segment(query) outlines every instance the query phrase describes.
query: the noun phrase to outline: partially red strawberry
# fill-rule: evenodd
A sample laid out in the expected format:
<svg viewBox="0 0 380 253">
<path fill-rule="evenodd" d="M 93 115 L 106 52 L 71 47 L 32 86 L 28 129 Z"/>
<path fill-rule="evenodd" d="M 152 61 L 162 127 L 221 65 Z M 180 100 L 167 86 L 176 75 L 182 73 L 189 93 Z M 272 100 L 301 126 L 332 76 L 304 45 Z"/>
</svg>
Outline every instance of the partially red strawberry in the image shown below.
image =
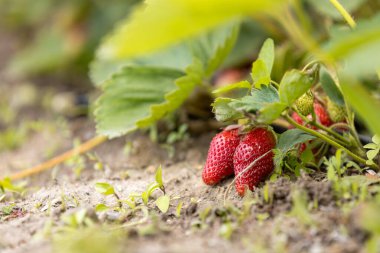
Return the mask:
<svg viewBox="0 0 380 253">
<path fill-rule="evenodd" d="M 211 141 L 205 166 L 203 170 L 202 177 L 204 183 L 209 185 L 213 185 L 217 183 L 224 178 L 233 174 L 234 173 L 233 166 L 233 158 L 234 152 L 240 141 L 240 138 L 238 133 L 238 129 L 233 129 L 231 130 L 225 130 L 215 136 Z"/>
<path fill-rule="evenodd" d="M 316 114 L 317 120 L 319 123 L 327 127 L 331 126 L 333 123 L 329 116 L 328 112 L 327 111 L 324 107 L 323 105 L 318 102 L 314 102 L 313 106 L 315 114 Z M 295 112 L 293 112 L 292 117 L 298 124 L 306 125 L 307 127 L 312 129 L 317 130 L 318 128 L 305 123 L 301 117 Z M 303 142 L 300 146 L 299 151 L 300 154 L 304 152 L 308 144 L 304 143 Z M 317 154 L 318 151 L 320 147 L 318 146 L 312 149 L 313 154 Z M 312 117 L 310 113 L 307 117 L 311 121 Z M 313 143 L 313 141 L 308 141 L 310 142 L 306 142 L 309 144 Z"/>
<path fill-rule="evenodd" d="M 316 113 L 317 120 L 319 123 L 327 127 L 332 125 L 333 123 L 329 116 L 329 115 L 326 109 L 318 102 L 314 102 L 314 106 L 313 104 L 315 115 Z M 299 115 L 295 112 L 292 113 L 292 118 L 299 124 L 305 125 L 305 123 Z M 317 128 L 313 126 L 307 125 L 307 127 L 312 129 L 316 130 Z M 310 114 L 306 116 L 310 121 L 312 118 L 312 116 Z"/>
<path fill-rule="evenodd" d="M 329 125 L 330 127 L 333 123 L 329 116 L 329 115 L 326 109 L 320 103 L 316 102 L 314 104 L 314 110 L 317 117 L 317 119 L 320 123 L 321 124 L 328 127 Z"/>
<path fill-rule="evenodd" d="M 274 148 L 276 144 L 276 138 L 272 131 L 258 126 L 246 134 L 237 147 L 234 154 L 233 161 L 235 176 L 236 176 L 258 158 Z M 258 161 L 257 161 L 255 165 L 236 179 L 235 186 L 236 190 L 240 195 L 244 195 L 246 187 L 252 190 L 255 186 L 272 172 L 274 168 L 273 156 L 274 156 L 273 152 L 270 152 Z"/>
</svg>

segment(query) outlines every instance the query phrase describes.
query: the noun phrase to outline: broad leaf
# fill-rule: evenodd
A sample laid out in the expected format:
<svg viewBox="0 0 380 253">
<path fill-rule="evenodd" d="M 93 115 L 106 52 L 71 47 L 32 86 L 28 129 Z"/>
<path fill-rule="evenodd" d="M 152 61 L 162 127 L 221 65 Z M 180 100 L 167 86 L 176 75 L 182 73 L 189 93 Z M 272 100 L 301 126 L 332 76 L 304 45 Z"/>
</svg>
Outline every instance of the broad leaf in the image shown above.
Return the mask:
<svg viewBox="0 0 380 253">
<path fill-rule="evenodd" d="M 263 123 L 268 124 L 272 123 L 273 121 L 280 117 L 282 112 L 287 108 L 287 105 L 280 102 L 274 102 L 276 103 L 272 103 L 260 109 L 259 114 L 259 119 L 258 117 L 259 122 Z"/>
<path fill-rule="evenodd" d="M 320 74 L 319 79 L 324 91 L 333 102 L 341 106 L 344 106 L 344 99 L 342 94 L 340 90 L 328 71 L 323 67 L 320 70 Z"/>
<path fill-rule="evenodd" d="M 111 78 L 112 75 L 121 71 L 122 68 L 129 66 L 140 66 L 170 68 L 174 69 L 183 70 L 192 62 L 193 57 L 188 43 L 182 43 L 182 44 L 174 46 L 156 53 L 141 57 L 132 59 L 126 58 L 121 59 L 119 58 L 108 59 L 104 59 L 98 56 L 92 63 L 90 67 L 90 77 L 93 83 L 98 86 L 103 84 L 106 81 Z"/>
<path fill-rule="evenodd" d="M 286 156 L 288 152 L 292 150 L 296 145 L 302 143 L 315 139 L 315 137 L 299 129 L 290 129 L 281 134 L 278 140 L 276 148 L 274 151 L 275 156 L 274 157 L 274 161 L 276 168 L 277 169 L 281 167 L 282 165 L 283 160 Z"/>
<path fill-rule="evenodd" d="M 280 101 L 288 106 L 292 106 L 294 102 L 308 90 L 312 87 L 313 82 L 312 78 L 308 75 L 298 70 L 293 70 L 286 72 L 281 81 L 279 91 Z"/>
<path fill-rule="evenodd" d="M 230 106 L 230 102 L 234 100 L 230 98 L 217 98 L 213 104 L 212 103 L 213 109 L 213 111 L 217 120 L 223 122 L 231 121 L 239 119 L 244 117 L 243 113 Z"/>
<path fill-rule="evenodd" d="M 262 86 L 261 89 L 254 88 L 251 92 L 251 96 L 247 96 L 231 101 L 230 106 L 238 110 L 250 112 L 254 112 L 261 109 L 266 106 L 272 103 L 280 101 L 279 100 L 279 96 L 277 90 L 272 86 Z"/>
<path fill-rule="evenodd" d="M 192 92 L 196 86 L 202 84 L 202 79 L 204 75 L 203 69 L 199 61 L 194 60 L 193 64 L 186 68 L 186 75 L 182 76 L 175 80 L 175 88 L 173 88 L 166 93 L 165 94 L 165 102 L 158 104 L 153 104 L 150 108 L 150 113 L 148 117 L 142 119 L 137 122 L 137 126 L 140 128 L 146 127 L 151 125 L 164 116 L 169 112 L 176 110 L 188 97 Z"/>
<path fill-rule="evenodd" d="M 294 146 L 298 144 L 303 143 L 310 140 L 315 139 L 315 137 L 299 129 L 290 129 L 281 134 L 278 141 L 277 147 L 280 151 L 285 153 L 289 151 L 294 148 Z"/>
<path fill-rule="evenodd" d="M 199 34 L 232 20 L 241 18 L 243 16 L 251 16 L 257 14 L 264 15 L 262 14 L 276 13 L 279 9 L 283 7 L 286 1 L 282 0 L 265 1 L 257 0 L 238 0 L 234 1 L 224 0 L 157 0 L 153 1 L 148 1 L 146 6 L 141 6 L 118 28 L 113 36 L 110 36 L 102 46 L 101 53 L 105 58 L 124 57 L 132 57 L 152 52 L 176 43 Z"/>
<path fill-rule="evenodd" d="M 174 83 L 177 78 L 183 75 L 183 73 L 175 70 L 141 67 L 126 67 L 119 73 L 113 76 L 104 86 L 104 92 L 98 100 L 95 114 L 98 132 L 111 138 L 122 135 L 137 128 L 141 120 L 153 117 L 162 117 L 171 107 L 166 108 L 159 112 L 159 115 L 151 115 L 152 106 L 165 103 L 165 96 L 177 88 Z M 180 89 L 179 94 L 175 103 L 180 103 L 189 91 Z"/>
<path fill-rule="evenodd" d="M 239 30 L 239 22 L 231 22 L 227 24 L 207 33 L 204 33 L 197 37 L 182 42 L 178 44 L 164 49 L 154 53 L 133 58 L 123 57 L 105 57 L 98 52 L 97 57 L 91 65 L 90 72 L 90 77 L 95 85 L 101 85 L 115 73 L 119 72 L 123 67 L 130 66 L 138 66 L 157 67 L 177 69 L 183 71 L 193 62 L 194 57 L 200 60 L 205 70 L 206 75 L 211 75 L 220 65 L 234 46 Z"/>
</svg>

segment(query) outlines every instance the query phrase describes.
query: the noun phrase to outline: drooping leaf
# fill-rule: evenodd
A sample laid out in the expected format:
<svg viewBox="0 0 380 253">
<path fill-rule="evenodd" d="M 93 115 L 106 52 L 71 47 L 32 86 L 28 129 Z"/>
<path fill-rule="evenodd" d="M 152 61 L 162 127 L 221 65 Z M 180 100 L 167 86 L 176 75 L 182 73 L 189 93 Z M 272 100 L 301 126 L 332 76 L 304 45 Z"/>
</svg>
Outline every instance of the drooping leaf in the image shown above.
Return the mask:
<svg viewBox="0 0 380 253">
<path fill-rule="evenodd" d="M 223 60 L 225 59 L 235 43 L 239 28 L 239 22 L 231 22 L 214 30 L 204 33 L 197 37 L 182 42 L 173 46 L 165 48 L 157 52 L 132 58 L 115 56 L 111 57 L 105 57 L 99 53 L 94 61 L 91 65 L 90 72 L 91 79 L 95 85 L 101 85 L 115 73 L 119 72 L 123 67 L 130 66 L 140 66 L 166 68 L 177 69 L 183 71 L 193 62 L 194 57 L 200 60 L 205 70 L 206 75 L 212 74 L 215 69 L 219 67 Z"/>
<path fill-rule="evenodd" d="M 98 132 L 111 138 L 122 135 L 137 128 L 142 120 L 153 117 L 160 117 L 168 111 L 159 111 L 159 115 L 152 116 L 152 106 L 165 103 L 165 96 L 169 93 L 176 89 L 174 82 L 178 78 L 184 74 L 179 71 L 168 69 L 164 69 L 141 67 L 126 67 L 119 73 L 115 75 L 105 84 L 103 93 L 97 102 L 97 107 L 95 111 Z M 178 104 L 183 97 L 187 94 L 189 87 L 185 90 L 179 89 L 178 93 L 180 93 L 174 102 Z M 169 104 L 166 109 L 173 109 Z"/>
<path fill-rule="evenodd" d="M 238 0 L 232 2 L 228 0 L 157 0 L 155 1 L 148 1 L 146 6 L 141 6 L 116 30 L 114 35 L 109 37 L 107 41 L 102 45 L 101 53 L 105 58 L 117 56 L 118 57 L 132 57 L 155 51 L 183 40 L 194 36 L 218 26 L 229 21 L 245 16 L 251 16 L 257 14 L 264 15 L 262 14 L 274 13 L 283 6 L 286 1 L 282 0 L 267 1 L 255 0 Z"/>
<path fill-rule="evenodd" d="M 165 63 L 164 66 L 169 66 L 172 68 L 167 68 L 157 67 L 161 63 L 157 60 L 151 61 L 135 60 L 133 64 L 124 62 L 123 64 L 132 64 L 124 68 L 109 79 L 103 86 L 104 91 L 102 96 L 99 98 L 95 112 L 97 124 L 98 132 L 112 138 L 118 136 L 122 135 L 137 128 L 143 128 L 151 125 L 180 106 L 192 92 L 196 86 L 202 84 L 203 80 L 207 77 L 207 71 L 213 72 L 226 56 L 231 49 L 237 36 L 238 28 L 237 23 L 229 23 L 229 24 L 186 43 L 186 47 L 179 48 L 175 48 L 174 52 L 178 50 L 183 50 L 187 52 L 191 52 L 193 62 L 189 62 L 184 71 L 172 69 L 178 61 L 174 59 L 171 63 Z M 122 64 L 113 66 L 96 78 L 100 82 L 108 77 L 114 70 L 115 72 Z M 178 53 L 176 57 L 181 57 L 182 53 Z M 157 64 L 151 68 L 149 64 Z M 169 54 L 170 50 L 165 53 Z M 181 67 L 186 64 L 177 66 Z"/>
<path fill-rule="evenodd" d="M 193 64 L 189 66 L 186 70 L 186 75 L 182 76 L 175 80 L 175 88 L 170 90 L 166 93 L 164 102 L 159 104 L 152 104 L 149 116 L 142 119 L 137 122 L 137 126 L 140 128 L 146 127 L 151 125 L 164 116 L 169 112 L 173 111 L 179 107 L 187 98 L 192 92 L 196 86 L 201 84 L 204 73 L 200 62 L 195 60 L 194 60 Z"/>
<path fill-rule="evenodd" d="M 341 106 L 344 106 L 344 99 L 342 94 L 340 90 L 328 71 L 323 67 L 320 70 L 320 74 L 319 79 L 324 91 L 331 100 L 335 103 Z"/>
<path fill-rule="evenodd" d="M 290 106 L 301 96 L 308 90 L 310 89 L 313 83 L 312 78 L 308 75 L 296 69 L 286 72 L 281 81 L 279 91 L 279 96 L 281 102 Z"/>
<path fill-rule="evenodd" d="M 145 56 L 140 56 L 142 57 L 132 59 L 128 58 L 112 58 L 104 59 L 99 56 L 93 61 L 90 67 L 90 77 L 93 83 L 98 86 L 103 84 L 106 81 L 111 78 L 112 75 L 118 72 L 123 68 L 129 66 L 140 66 L 169 68 L 173 69 L 184 70 L 191 62 L 193 57 L 190 49 L 188 43 L 183 43 L 164 50 Z"/>
</svg>

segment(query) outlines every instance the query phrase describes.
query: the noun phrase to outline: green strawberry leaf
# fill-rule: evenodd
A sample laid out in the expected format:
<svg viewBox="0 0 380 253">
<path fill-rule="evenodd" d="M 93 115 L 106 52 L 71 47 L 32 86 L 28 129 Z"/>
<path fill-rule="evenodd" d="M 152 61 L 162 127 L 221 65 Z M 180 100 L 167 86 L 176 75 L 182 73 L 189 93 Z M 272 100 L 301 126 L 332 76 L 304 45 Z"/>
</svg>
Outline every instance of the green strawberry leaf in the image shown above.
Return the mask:
<svg viewBox="0 0 380 253">
<path fill-rule="evenodd" d="M 276 169 L 277 171 L 281 168 L 283 161 L 289 152 L 298 144 L 306 142 L 315 139 L 315 137 L 299 129 L 291 129 L 286 131 L 280 135 L 277 144 L 276 149 L 274 149 L 274 161 Z"/>
<path fill-rule="evenodd" d="M 268 85 L 270 82 L 271 81 L 270 74 L 264 61 L 260 59 L 258 59 L 253 63 L 252 68 L 251 74 L 253 82 L 255 88 L 260 88 L 262 84 L 263 85 Z"/>
<path fill-rule="evenodd" d="M 116 56 L 110 57 L 105 57 L 98 52 L 96 58 L 91 65 L 90 70 L 90 75 L 91 79 L 95 85 L 101 85 L 115 73 L 119 72 L 123 67 L 132 66 L 140 66 L 177 69 L 183 71 L 193 62 L 194 57 L 200 60 L 207 76 L 211 75 L 227 56 L 234 45 L 239 32 L 239 22 L 231 22 L 216 29 L 203 34 L 195 38 L 190 39 L 173 46 L 154 53 L 133 58 L 129 58 Z"/>
<path fill-rule="evenodd" d="M 261 109 L 260 108 L 258 121 L 262 123 L 269 124 L 281 116 L 282 112 L 287 108 L 287 105 L 280 102 L 277 102 L 269 104 Z"/>
<path fill-rule="evenodd" d="M 190 52 L 192 59 L 183 70 L 172 69 L 176 66 L 181 68 L 187 64 L 180 63 L 173 57 L 168 59 L 174 59 L 167 63 L 162 63 L 162 57 L 158 59 L 142 58 L 130 62 L 127 60 L 111 66 L 98 76 L 94 77 L 95 81 L 101 82 L 107 79 L 112 72 L 127 64 L 128 66 L 121 69 L 102 85 L 103 93 L 97 102 L 95 113 L 98 132 L 111 138 L 123 135 L 138 128 L 148 127 L 180 106 L 192 92 L 196 86 L 202 84 L 204 79 L 213 72 L 227 55 L 235 42 L 238 31 L 238 24 L 234 22 L 204 35 L 166 52 L 160 52 L 164 55 L 172 54 L 178 52 L 177 57 L 184 55 L 188 62 Z M 100 60 L 97 64 L 105 64 Z M 208 75 L 205 71 L 209 71 Z"/>
<path fill-rule="evenodd" d="M 266 106 L 272 103 L 280 101 L 279 100 L 279 96 L 277 90 L 272 86 L 262 86 L 261 89 L 255 88 L 252 89 L 251 94 L 250 96 L 245 96 L 239 99 L 234 99 L 236 100 L 231 101 L 230 105 L 231 107 L 236 109 L 237 110 L 249 112 L 254 112 L 261 109 Z"/>
<path fill-rule="evenodd" d="M 105 43 L 101 46 L 100 53 L 104 58 L 125 57 L 129 58 L 153 52 L 184 40 L 216 27 L 229 21 L 238 19 L 244 16 L 260 15 L 274 13 L 285 5 L 286 1 L 282 0 L 265 1 L 257 0 L 238 0 L 232 2 L 228 0 L 210 0 L 206 1 L 188 0 L 157 0 L 153 1 L 149 1 L 144 5 L 139 6 L 130 17 L 123 22 L 118 28 L 113 35 L 109 36 Z"/>
<path fill-rule="evenodd" d="M 103 59 L 98 55 L 95 60 L 91 63 L 90 70 L 90 77 L 93 83 L 97 86 L 104 84 L 107 80 L 111 78 L 113 74 L 121 71 L 123 67 L 134 66 L 144 66 L 149 67 L 168 68 L 182 70 L 184 71 L 187 66 L 192 62 L 193 56 L 188 43 L 182 43 L 182 44 L 174 46 L 164 50 L 162 50 L 153 54 L 132 59 L 126 58 L 109 58 Z"/>
<path fill-rule="evenodd" d="M 217 98 L 213 104 L 212 103 L 213 109 L 213 111 L 217 120 L 222 122 L 226 122 L 236 120 L 244 117 L 243 113 L 230 106 L 230 103 L 234 100 L 230 98 Z"/>
<path fill-rule="evenodd" d="M 270 83 L 271 79 L 271 71 L 273 66 L 274 60 L 274 43 L 272 39 L 267 39 L 264 43 L 259 53 L 258 59 L 253 63 L 252 68 L 251 76 L 252 76 L 254 87 L 259 88 L 263 84 L 267 85 Z"/>
<path fill-rule="evenodd" d="M 279 89 L 279 93 L 280 101 L 288 106 L 292 106 L 294 102 L 308 90 L 312 87 L 313 82 L 312 78 L 308 75 L 298 70 L 293 69 L 293 70 L 286 72 L 281 81 Z"/>
<path fill-rule="evenodd" d="M 106 135 L 111 138 L 123 135 L 137 128 L 142 120 L 145 119 L 145 125 L 147 125 L 147 120 L 152 118 L 153 105 L 157 105 L 165 103 L 165 96 L 176 89 L 175 80 L 182 76 L 182 72 L 175 70 L 160 68 L 136 67 L 125 67 L 122 71 L 115 75 L 103 85 L 103 93 L 96 103 L 95 117 L 97 124 L 97 131 L 101 134 Z M 154 117 L 162 116 L 169 109 L 173 109 L 189 92 L 189 87 L 183 91 L 179 86 L 178 95 L 178 99 L 167 106 L 166 110 L 160 111 L 159 115 L 154 115 Z"/>
<path fill-rule="evenodd" d="M 344 99 L 342 94 L 340 90 L 328 71 L 323 67 L 321 67 L 319 75 L 319 79 L 324 91 L 331 100 L 338 105 L 343 106 L 345 105 Z"/>
<path fill-rule="evenodd" d="M 241 89 L 244 88 L 249 89 L 251 88 L 251 84 L 248 81 L 245 80 L 235 83 L 223 86 L 213 91 L 212 93 L 219 95 L 219 94 L 226 93 L 233 90 L 237 89 Z"/>
<path fill-rule="evenodd" d="M 281 134 L 278 141 L 277 146 L 276 148 L 280 150 L 281 152 L 285 153 L 289 151 L 294 148 L 297 144 L 305 142 L 317 138 L 299 129 L 290 129 Z"/>
</svg>

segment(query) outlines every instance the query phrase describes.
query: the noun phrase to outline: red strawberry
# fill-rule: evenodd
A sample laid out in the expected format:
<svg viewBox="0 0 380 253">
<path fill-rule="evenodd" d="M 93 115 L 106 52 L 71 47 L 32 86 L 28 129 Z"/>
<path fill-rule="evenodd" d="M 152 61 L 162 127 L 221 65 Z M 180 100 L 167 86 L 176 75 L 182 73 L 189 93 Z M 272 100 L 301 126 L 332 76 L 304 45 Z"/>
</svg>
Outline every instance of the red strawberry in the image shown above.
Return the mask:
<svg viewBox="0 0 380 253">
<path fill-rule="evenodd" d="M 211 142 L 207 157 L 206 164 L 203 171 L 202 176 L 204 183 L 209 185 L 213 185 L 217 183 L 224 178 L 233 174 L 234 173 L 233 166 L 233 158 L 234 152 L 240 141 L 240 138 L 238 134 L 238 129 L 234 129 L 230 130 L 225 130 L 214 137 Z"/>
<path fill-rule="evenodd" d="M 245 135 L 236 149 L 233 159 L 234 171 L 236 176 L 254 161 L 261 156 L 275 147 L 276 143 L 276 140 L 273 132 L 265 128 L 255 128 Z M 271 152 L 259 160 L 257 162 L 252 168 L 245 172 L 236 179 L 235 187 L 237 192 L 241 195 L 244 195 L 246 186 L 252 191 L 255 186 L 272 172 L 274 168 L 273 158 L 274 154 Z"/>
<path fill-rule="evenodd" d="M 314 110 L 317 117 L 317 119 L 320 123 L 321 124 L 328 127 L 329 126 L 331 126 L 333 122 L 331 120 L 326 109 L 320 104 L 320 103 L 316 102 L 314 104 Z"/>
</svg>

